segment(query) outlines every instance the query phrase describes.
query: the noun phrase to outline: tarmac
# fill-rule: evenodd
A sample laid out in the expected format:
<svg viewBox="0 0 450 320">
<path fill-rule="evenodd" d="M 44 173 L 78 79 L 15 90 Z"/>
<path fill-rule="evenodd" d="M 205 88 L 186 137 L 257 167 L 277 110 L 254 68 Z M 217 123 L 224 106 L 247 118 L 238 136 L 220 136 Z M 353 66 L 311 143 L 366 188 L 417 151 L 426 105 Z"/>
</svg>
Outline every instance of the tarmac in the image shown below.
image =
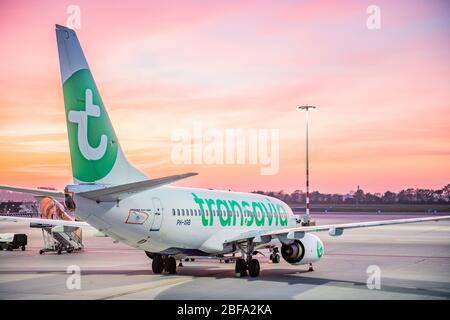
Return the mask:
<svg viewBox="0 0 450 320">
<path fill-rule="evenodd" d="M 225 263 L 212 259 L 197 259 L 193 262 L 183 262 L 184 266 L 178 268 L 176 275 L 154 275 L 151 270 L 151 261 L 143 252 L 119 243 L 113 243 L 111 239 L 94 237 L 94 232 L 84 230 L 83 237 L 85 248 L 82 252 L 58 255 L 53 253 L 39 254 L 39 250 L 43 245 L 41 229 L 33 229 L 13 223 L 0 222 L 0 232 L 28 233 L 27 251 L 0 251 L 0 299 L 210 299 L 236 299 L 240 300 L 257 299 L 450 299 L 450 221 L 422 223 L 347 230 L 339 237 L 331 237 L 326 232 L 317 234 L 324 241 L 325 253 L 322 259 L 314 265 L 314 271 L 308 272 L 308 266 L 293 266 L 282 260 L 278 265 L 268 262 L 268 255 L 259 257 L 262 272 L 258 278 L 235 278 L 233 263 Z M 348 213 L 344 214 L 314 214 L 317 224 L 340 223 L 425 216 L 430 214 L 363 214 Z M 79 268 L 81 274 L 79 282 L 70 271 Z"/>
</svg>

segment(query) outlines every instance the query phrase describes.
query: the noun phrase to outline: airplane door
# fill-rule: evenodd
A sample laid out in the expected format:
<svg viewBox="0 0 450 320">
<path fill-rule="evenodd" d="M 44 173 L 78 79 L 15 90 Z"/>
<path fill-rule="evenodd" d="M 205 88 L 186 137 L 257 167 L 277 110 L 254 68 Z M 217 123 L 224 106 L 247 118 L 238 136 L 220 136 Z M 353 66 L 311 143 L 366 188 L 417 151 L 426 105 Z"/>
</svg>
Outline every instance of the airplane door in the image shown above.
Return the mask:
<svg viewBox="0 0 450 320">
<path fill-rule="evenodd" d="M 152 226 L 150 230 L 151 231 L 158 231 L 160 228 L 162 223 L 163 215 L 163 207 L 161 202 L 159 198 L 154 198 L 152 199 L 154 210 L 154 217 Z"/>
</svg>

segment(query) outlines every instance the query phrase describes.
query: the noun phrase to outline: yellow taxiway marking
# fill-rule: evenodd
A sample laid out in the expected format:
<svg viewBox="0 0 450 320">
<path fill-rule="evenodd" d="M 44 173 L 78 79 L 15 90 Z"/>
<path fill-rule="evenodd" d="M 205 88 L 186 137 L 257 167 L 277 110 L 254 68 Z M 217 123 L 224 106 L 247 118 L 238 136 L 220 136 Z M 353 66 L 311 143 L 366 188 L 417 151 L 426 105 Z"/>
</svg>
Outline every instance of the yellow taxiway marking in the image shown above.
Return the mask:
<svg viewBox="0 0 450 320">
<path fill-rule="evenodd" d="M 2 284 L 10 282 L 13 282 L 27 280 L 32 280 L 37 278 L 41 278 L 50 276 L 53 274 L 11 274 L 7 273 L 9 274 L 0 274 L 0 283 Z"/>
<path fill-rule="evenodd" d="M 120 298 L 125 296 L 143 292 L 149 290 L 166 289 L 173 286 L 186 283 L 191 281 L 194 279 L 192 277 L 180 276 L 181 277 L 175 276 L 175 278 L 166 278 L 168 276 L 161 276 L 165 278 L 161 278 L 157 279 L 148 282 L 129 285 L 118 286 L 114 287 L 109 287 L 100 289 L 86 290 L 76 290 L 73 292 L 71 292 L 67 295 L 78 295 L 83 298 L 93 298 L 103 300 Z"/>
</svg>

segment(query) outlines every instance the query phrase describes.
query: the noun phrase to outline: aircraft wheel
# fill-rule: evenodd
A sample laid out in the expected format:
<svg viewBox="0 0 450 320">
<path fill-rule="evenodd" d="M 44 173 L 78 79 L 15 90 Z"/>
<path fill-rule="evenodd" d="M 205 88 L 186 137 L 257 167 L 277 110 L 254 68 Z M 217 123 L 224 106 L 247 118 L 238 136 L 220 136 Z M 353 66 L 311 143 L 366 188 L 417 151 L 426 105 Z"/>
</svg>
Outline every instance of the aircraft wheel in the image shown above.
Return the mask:
<svg viewBox="0 0 450 320">
<path fill-rule="evenodd" d="M 258 260 L 256 259 L 251 259 L 248 264 L 248 269 L 250 277 L 258 277 L 260 272 L 260 265 Z"/>
<path fill-rule="evenodd" d="M 25 248 L 27 247 L 23 246 L 21 247 L 22 251 L 25 251 L 27 249 Z"/>
<path fill-rule="evenodd" d="M 245 260 L 241 258 L 236 260 L 235 268 L 235 272 L 237 277 L 245 277 L 247 274 L 247 266 Z"/>
<path fill-rule="evenodd" d="M 164 270 L 170 274 L 175 274 L 176 272 L 176 261 L 174 257 L 168 257 L 164 259 Z"/>
<path fill-rule="evenodd" d="M 280 255 L 278 254 L 273 254 L 272 262 L 275 263 L 279 263 L 280 261 Z"/>
<path fill-rule="evenodd" d="M 40 255 L 44 254 L 45 251 L 41 249 L 40 251 L 39 249 L 39 253 Z"/>
<path fill-rule="evenodd" d="M 231 261 L 229 259 L 225 259 L 224 261 L 225 263 L 229 263 Z"/>
<path fill-rule="evenodd" d="M 164 268 L 163 258 L 159 255 L 155 255 L 152 262 L 152 269 L 153 273 L 157 274 L 161 274 L 163 272 Z"/>
<path fill-rule="evenodd" d="M 195 261 L 195 258 L 190 258 L 190 261 L 193 262 Z"/>
<path fill-rule="evenodd" d="M 11 245 L 8 245 L 7 250 L 8 251 L 13 251 L 13 249 Z"/>
</svg>

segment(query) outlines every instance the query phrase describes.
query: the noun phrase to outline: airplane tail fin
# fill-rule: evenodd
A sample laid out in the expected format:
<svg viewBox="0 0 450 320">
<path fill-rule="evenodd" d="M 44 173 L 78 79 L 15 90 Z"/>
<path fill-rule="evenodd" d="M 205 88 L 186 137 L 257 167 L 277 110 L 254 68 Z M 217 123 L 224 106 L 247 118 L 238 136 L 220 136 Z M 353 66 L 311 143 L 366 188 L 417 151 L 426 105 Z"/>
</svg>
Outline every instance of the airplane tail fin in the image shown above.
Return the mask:
<svg viewBox="0 0 450 320">
<path fill-rule="evenodd" d="M 73 176 L 75 183 L 95 183 L 109 185 L 115 185 L 139 181 L 147 179 L 145 175 L 130 164 L 123 153 L 92 75 L 77 37 L 75 31 L 64 26 L 56 25 L 56 34 L 63 91 Z"/>
</svg>

